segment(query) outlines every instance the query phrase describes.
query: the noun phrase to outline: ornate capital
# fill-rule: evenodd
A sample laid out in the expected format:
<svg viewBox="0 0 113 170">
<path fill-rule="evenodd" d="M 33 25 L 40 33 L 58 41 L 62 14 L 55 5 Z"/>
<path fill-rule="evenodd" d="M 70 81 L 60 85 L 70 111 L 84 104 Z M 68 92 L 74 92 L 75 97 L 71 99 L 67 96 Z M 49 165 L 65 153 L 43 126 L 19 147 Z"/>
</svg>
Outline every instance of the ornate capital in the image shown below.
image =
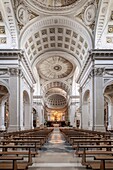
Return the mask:
<svg viewBox="0 0 113 170">
<path fill-rule="evenodd" d="M 9 68 L 9 74 L 12 76 L 20 76 L 18 75 L 22 76 L 22 70 L 19 68 Z"/>
<path fill-rule="evenodd" d="M 82 93 L 82 87 L 80 87 L 78 91 L 80 92 L 78 93 Z"/>
<path fill-rule="evenodd" d="M 31 93 L 34 93 L 34 88 L 32 86 L 31 91 Z"/>
<path fill-rule="evenodd" d="M 95 68 L 93 69 L 92 69 L 89 75 L 89 77 L 98 76 L 103 76 L 103 74 L 105 70 L 105 68 Z"/>
</svg>

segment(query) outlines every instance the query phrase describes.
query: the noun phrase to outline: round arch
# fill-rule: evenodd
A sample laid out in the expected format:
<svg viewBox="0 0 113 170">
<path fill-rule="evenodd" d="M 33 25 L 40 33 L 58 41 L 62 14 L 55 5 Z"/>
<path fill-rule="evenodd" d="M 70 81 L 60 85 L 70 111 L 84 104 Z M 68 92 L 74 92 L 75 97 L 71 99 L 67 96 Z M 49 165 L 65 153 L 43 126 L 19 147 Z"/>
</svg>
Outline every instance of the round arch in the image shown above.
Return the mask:
<svg viewBox="0 0 113 170">
<path fill-rule="evenodd" d="M 23 92 L 23 125 L 24 129 L 28 129 L 30 126 L 31 121 L 30 118 L 30 100 L 28 92 L 25 90 Z"/>
<path fill-rule="evenodd" d="M 89 129 L 90 127 L 91 122 L 90 121 L 90 116 L 91 118 L 90 113 L 91 115 L 90 110 L 91 106 L 90 105 L 90 90 L 88 89 L 84 92 L 82 102 L 82 127 L 85 129 Z"/>
<path fill-rule="evenodd" d="M 104 124 L 106 131 L 112 128 L 113 120 L 113 80 L 112 80 L 108 82 L 107 82 L 105 86 L 104 87 L 103 93 L 104 97 Z"/>
<path fill-rule="evenodd" d="M 7 131 L 9 124 L 9 88 L 8 87 L 4 82 L 0 81 L 0 128 L 1 130 L 5 130 L 6 129 Z"/>
</svg>

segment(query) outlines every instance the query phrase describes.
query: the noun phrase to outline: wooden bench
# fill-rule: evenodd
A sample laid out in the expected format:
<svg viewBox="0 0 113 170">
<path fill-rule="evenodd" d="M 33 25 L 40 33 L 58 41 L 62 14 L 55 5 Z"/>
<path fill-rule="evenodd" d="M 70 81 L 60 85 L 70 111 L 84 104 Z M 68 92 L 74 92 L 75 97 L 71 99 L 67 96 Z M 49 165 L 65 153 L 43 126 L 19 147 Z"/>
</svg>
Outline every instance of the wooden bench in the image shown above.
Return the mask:
<svg viewBox="0 0 113 170">
<path fill-rule="evenodd" d="M 82 136 L 80 137 L 70 137 L 70 139 L 69 143 L 72 145 L 74 145 L 74 142 L 76 142 L 76 140 L 90 140 L 88 139 L 93 140 L 98 140 L 96 139 L 100 140 L 101 138 L 102 137 L 98 137 L 94 136 L 95 137 L 87 136 Z"/>
<path fill-rule="evenodd" d="M 88 155 L 92 156 L 97 155 L 109 155 L 107 154 L 112 155 L 113 155 L 113 151 L 99 150 L 89 150 L 85 151 L 85 153 L 86 157 Z M 79 156 L 84 154 L 84 151 L 78 151 L 77 154 Z"/>
<path fill-rule="evenodd" d="M 35 148 L 35 151 L 37 151 L 37 148 L 41 148 L 40 140 L 1 140 L 1 143 L 4 145 L 8 144 L 13 143 L 16 145 L 20 144 L 24 145 L 28 144 L 32 145 L 30 144 L 34 144 Z"/>
<path fill-rule="evenodd" d="M 17 163 L 17 160 L 23 160 L 23 157 L 11 156 L 0 156 L 0 161 L 4 161 L 2 160 L 9 161 L 13 161 L 11 162 L 0 162 L 0 170 L 11 170 L 9 169 L 14 170 L 26 170 L 28 167 L 28 163 L 23 162 L 25 163 Z"/>
<path fill-rule="evenodd" d="M 28 164 L 31 165 L 32 163 L 32 156 L 36 157 L 34 156 L 38 153 L 33 151 L 32 150 L 29 154 L 29 151 L 11 151 L 3 152 L 5 151 L 0 151 L 0 156 L 7 155 L 12 155 L 10 156 L 14 155 L 18 156 L 22 155 L 24 158 L 24 156 L 28 156 Z"/>
<path fill-rule="evenodd" d="M 39 137 L 41 136 L 37 137 L 29 136 L 23 136 L 25 135 L 19 137 L 15 137 L 12 139 L 17 140 L 40 140 L 40 144 L 42 145 L 46 142 L 46 138 L 44 137 Z"/>
<path fill-rule="evenodd" d="M 109 169 L 113 169 L 113 162 L 108 162 L 110 163 L 107 162 L 105 163 L 106 160 L 113 160 L 113 156 L 104 155 L 102 156 L 95 156 L 94 159 L 96 160 L 100 160 L 101 161 L 99 166 L 97 165 L 95 166 L 91 164 L 92 165 L 90 165 L 92 169 L 96 168 L 97 170 L 97 168 L 101 170 L 106 170 L 104 169 L 108 170 Z"/>
<path fill-rule="evenodd" d="M 82 144 L 90 144 L 88 145 L 92 144 L 90 145 L 94 144 L 99 145 L 105 143 L 103 144 L 108 144 L 108 146 L 111 145 L 112 141 L 113 143 L 113 140 L 109 139 L 93 140 L 92 138 L 92 140 L 90 139 L 91 140 L 88 139 L 84 140 L 75 140 L 76 145 L 71 146 L 74 148 L 72 149 L 76 149 L 76 155 L 79 150 L 79 145 Z"/>
<path fill-rule="evenodd" d="M 104 149 L 108 150 L 109 147 L 110 149 L 110 151 L 112 147 L 113 149 L 113 145 L 80 145 L 79 148 L 83 148 L 82 162 L 83 165 L 89 166 L 90 164 L 90 160 L 88 163 L 86 160 L 86 149 L 87 149 L 91 148 L 89 149 L 93 148 L 98 149 L 96 148 L 101 149 L 106 148 Z M 99 151 L 100 151 L 101 155 L 103 151 L 104 152 L 103 150 L 100 150 L 98 151 L 97 149 L 97 155 Z M 111 150 L 110 152 L 108 152 L 109 154 L 111 152 L 112 155 L 112 152 Z M 95 153 L 96 155 L 96 151 L 95 149 Z M 107 155 L 107 151 L 106 151 L 106 155 Z M 87 153 L 89 151 L 88 149 Z"/>
<path fill-rule="evenodd" d="M 28 162 L 31 163 L 32 163 L 32 157 L 31 152 L 31 148 L 35 148 L 35 146 L 31 145 L 0 145 L 0 148 L 2 148 L 4 153 L 4 148 L 6 153 L 10 147 L 11 150 L 12 149 L 29 149 L 28 154 Z M 18 150 L 17 152 L 19 153 Z"/>
</svg>

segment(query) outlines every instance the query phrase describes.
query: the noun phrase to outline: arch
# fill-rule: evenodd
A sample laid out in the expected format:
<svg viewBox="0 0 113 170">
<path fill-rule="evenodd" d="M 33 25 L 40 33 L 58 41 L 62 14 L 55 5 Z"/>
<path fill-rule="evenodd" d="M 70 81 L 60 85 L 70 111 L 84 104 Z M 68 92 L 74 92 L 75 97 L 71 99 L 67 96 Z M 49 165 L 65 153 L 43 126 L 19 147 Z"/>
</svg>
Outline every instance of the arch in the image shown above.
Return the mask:
<svg viewBox="0 0 113 170">
<path fill-rule="evenodd" d="M 108 82 L 107 82 L 104 88 L 104 93 L 103 91 L 104 99 L 104 124 L 106 131 L 112 128 L 113 118 L 113 81 L 112 80 Z"/>
<path fill-rule="evenodd" d="M 90 95 L 90 90 L 86 90 L 83 96 L 83 102 L 87 102 Z"/>
<path fill-rule="evenodd" d="M 76 20 L 63 16 L 49 16 L 42 19 L 35 19 L 31 22 L 27 23 L 29 24 L 25 26 L 20 35 L 20 48 L 24 49 L 28 58 L 29 58 L 31 64 L 32 63 L 36 60 L 35 59 L 39 57 L 39 55 L 43 54 L 46 52 L 50 51 L 50 49 L 54 52 L 57 48 L 57 51 L 63 51 L 67 53 L 67 54 L 71 54 L 81 63 L 86 60 L 88 52 L 93 46 L 93 39 L 90 33 L 86 27 L 83 24 Z M 72 43 L 71 46 L 70 43 L 66 37 L 65 39 L 65 43 L 62 40 L 63 45 L 61 46 L 59 46 L 55 39 L 54 42 L 55 46 L 53 46 L 53 39 L 48 41 L 48 37 L 45 45 L 45 41 L 42 40 L 41 43 L 36 40 L 38 40 L 37 37 L 38 35 L 42 35 L 41 38 L 43 38 L 43 33 L 45 38 L 46 34 L 47 36 L 47 37 L 51 35 L 47 33 L 52 31 L 50 30 L 53 29 L 55 30 L 54 33 L 54 36 L 58 36 L 60 35 L 55 33 L 56 32 L 61 31 L 61 30 L 65 33 L 62 37 L 62 38 L 67 35 L 68 37 L 70 36 L 71 43 L 75 39 L 76 45 Z M 37 47 L 34 54 L 33 48 L 34 50 L 33 46 L 36 47 Z M 66 44 L 68 43 L 69 48 L 65 47 L 65 45 Z M 32 52 L 30 53 L 28 51 L 32 49 Z M 72 33 L 74 35 L 72 36 L 71 35 Z M 72 38 L 72 37 L 76 37 L 73 39 Z M 55 22 L 57 19 L 57 23 Z M 46 44 L 50 44 L 49 46 Z M 32 53 L 33 53 L 32 57 L 31 54 Z M 84 51 L 83 53 L 81 52 Z M 31 46 L 32 43 L 32 47 Z M 52 43 L 52 47 L 51 45 Z"/>
<path fill-rule="evenodd" d="M 103 90 L 103 94 L 104 94 L 106 87 L 112 84 L 113 84 L 113 79 L 111 79 L 107 81 L 104 85 Z"/>
<path fill-rule="evenodd" d="M 30 120 L 31 122 L 30 117 L 30 100 L 28 92 L 25 90 L 23 92 L 23 125 L 24 129 L 28 129 L 30 126 Z"/>
<path fill-rule="evenodd" d="M 91 105 L 90 107 L 90 90 L 88 89 L 84 92 L 83 97 L 82 101 L 83 99 L 82 104 L 83 102 L 82 109 L 82 127 L 85 129 L 90 129 L 90 127 L 91 121 L 90 123 L 91 119 L 90 121 L 91 114 L 90 116 L 91 113 L 90 112 Z"/>
<path fill-rule="evenodd" d="M 4 130 L 5 128 L 7 131 L 9 124 L 9 90 L 6 85 L 2 82 L 0 82 L 0 129 Z"/>
</svg>

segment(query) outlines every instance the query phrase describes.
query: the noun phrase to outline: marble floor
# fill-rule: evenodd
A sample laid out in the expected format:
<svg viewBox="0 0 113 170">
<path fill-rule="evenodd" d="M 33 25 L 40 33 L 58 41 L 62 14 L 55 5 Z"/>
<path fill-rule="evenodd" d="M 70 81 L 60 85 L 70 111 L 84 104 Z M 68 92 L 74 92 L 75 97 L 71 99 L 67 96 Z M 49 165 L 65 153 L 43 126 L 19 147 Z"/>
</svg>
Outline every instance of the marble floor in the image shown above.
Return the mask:
<svg viewBox="0 0 113 170">
<path fill-rule="evenodd" d="M 62 134 L 60 133 L 59 128 L 54 128 L 54 130 L 50 136 L 47 142 L 42 148 L 39 152 L 39 154 L 35 157 L 33 157 L 33 165 L 29 167 L 29 169 L 27 170 L 85 170 L 86 168 L 81 165 L 81 158 L 75 156 L 74 151 L 71 146 L 67 143 L 66 142 Z"/>
</svg>

